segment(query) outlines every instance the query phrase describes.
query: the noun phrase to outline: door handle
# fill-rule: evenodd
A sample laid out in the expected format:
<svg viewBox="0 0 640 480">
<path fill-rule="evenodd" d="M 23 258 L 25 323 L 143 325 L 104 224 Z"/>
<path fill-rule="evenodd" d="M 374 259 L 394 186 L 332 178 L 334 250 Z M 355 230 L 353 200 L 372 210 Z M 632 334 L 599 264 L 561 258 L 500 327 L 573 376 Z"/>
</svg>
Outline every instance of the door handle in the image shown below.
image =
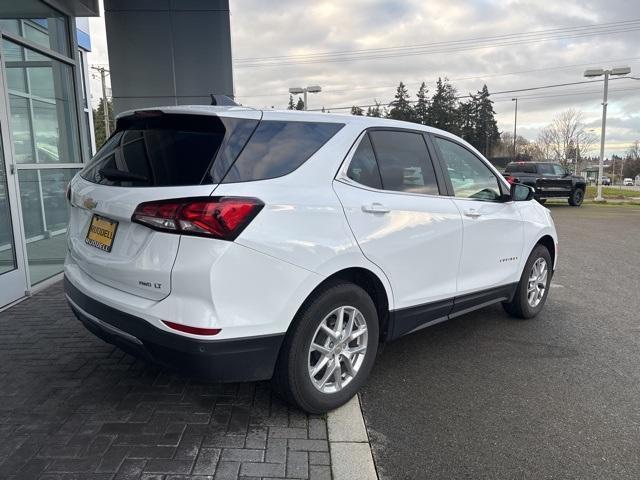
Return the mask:
<svg viewBox="0 0 640 480">
<path fill-rule="evenodd" d="M 390 209 L 387 207 L 379 203 L 376 202 L 369 205 L 364 205 L 362 206 L 362 210 L 363 212 L 372 213 L 389 213 Z"/>
<path fill-rule="evenodd" d="M 474 209 L 468 209 L 463 212 L 463 214 L 466 216 L 472 218 L 477 218 L 481 216 L 483 214 Z"/>
</svg>

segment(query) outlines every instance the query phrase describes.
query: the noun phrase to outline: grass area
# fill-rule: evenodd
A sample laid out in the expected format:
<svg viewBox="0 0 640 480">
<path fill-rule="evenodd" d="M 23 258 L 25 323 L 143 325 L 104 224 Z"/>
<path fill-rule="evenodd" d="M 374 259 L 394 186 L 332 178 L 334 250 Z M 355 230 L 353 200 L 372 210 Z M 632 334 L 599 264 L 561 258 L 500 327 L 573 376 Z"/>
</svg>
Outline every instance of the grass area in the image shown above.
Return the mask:
<svg viewBox="0 0 640 480">
<path fill-rule="evenodd" d="M 634 190 L 623 189 L 613 186 L 615 187 L 603 187 L 603 197 L 607 200 L 622 200 L 636 198 L 640 198 L 640 191 Z M 592 199 L 596 196 L 597 192 L 597 188 L 594 186 L 588 186 L 585 196 L 585 199 Z"/>
</svg>

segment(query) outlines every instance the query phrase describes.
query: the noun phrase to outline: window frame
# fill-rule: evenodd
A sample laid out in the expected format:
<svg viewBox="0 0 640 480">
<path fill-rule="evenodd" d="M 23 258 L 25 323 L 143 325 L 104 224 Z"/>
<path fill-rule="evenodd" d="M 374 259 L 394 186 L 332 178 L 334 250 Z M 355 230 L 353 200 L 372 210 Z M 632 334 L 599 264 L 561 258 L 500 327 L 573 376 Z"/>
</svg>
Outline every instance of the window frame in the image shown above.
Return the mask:
<svg viewBox="0 0 640 480">
<path fill-rule="evenodd" d="M 449 196 L 445 179 L 441 171 L 439 162 L 436 158 L 436 153 L 428 137 L 429 133 L 424 131 L 405 128 L 381 126 L 366 127 L 356 138 L 336 174 L 335 179 L 354 187 L 378 193 L 397 194 L 437 198 Z M 426 161 L 430 163 L 434 171 L 436 183 L 439 194 L 430 194 L 415 192 L 409 192 L 393 190 L 379 189 L 362 184 L 348 177 L 347 173 L 351 162 L 361 143 L 365 136 L 369 137 L 373 150 L 376 163 L 381 180 L 382 180 L 377 152 L 373 141 L 368 133 L 376 131 L 389 131 L 411 133 L 420 135 L 425 143 L 427 154 Z"/>
<path fill-rule="evenodd" d="M 444 177 L 449 196 L 456 199 L 481 202 L 500 203 L 506 203 L 511 202 L 510 189 L 504 177 L 496 173 L 495 168 L 486 160 L 475 153 L 455 138 L 430 132 L 429 136 L 434 148 L 437 153 L 436 157 L 441 171 Z M 441 151 L 435 140 L 437 138 L 451 142 L 465 150 L 474 157 L 478 159 L 489 171 L 496 179 L 501 193 L 501 197 L 495 200 L 487 200 L 475 198 L 463 197 L 459 197 L 455 196 L 455 192 L 447 168 L 448 168 L 444 159 Z"/>
</svg>

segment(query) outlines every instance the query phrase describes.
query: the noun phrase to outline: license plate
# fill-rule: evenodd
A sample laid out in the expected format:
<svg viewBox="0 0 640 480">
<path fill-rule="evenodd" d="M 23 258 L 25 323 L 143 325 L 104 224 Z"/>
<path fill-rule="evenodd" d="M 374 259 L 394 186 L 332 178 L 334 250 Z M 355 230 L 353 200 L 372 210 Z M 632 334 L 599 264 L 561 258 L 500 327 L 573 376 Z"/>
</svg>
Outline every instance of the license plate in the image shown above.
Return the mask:
<svg viewBox="0 0 640 480">
<path fill-rule="evenodd" d="M 111 252 L 112 247 L 118 224 L 119 222 L 94 214 L 91 220 L 87 235 L 85 239 L 85 243 L 108 253 Z"/>
</svg>

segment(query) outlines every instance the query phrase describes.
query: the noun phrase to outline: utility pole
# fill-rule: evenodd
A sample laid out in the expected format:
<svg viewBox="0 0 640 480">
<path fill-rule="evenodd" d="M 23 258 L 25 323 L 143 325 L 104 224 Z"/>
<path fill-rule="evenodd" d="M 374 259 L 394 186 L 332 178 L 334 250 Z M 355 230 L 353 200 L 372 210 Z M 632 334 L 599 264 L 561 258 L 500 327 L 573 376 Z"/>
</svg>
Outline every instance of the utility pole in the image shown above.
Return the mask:
<svg viewBox="0 0 640 480">
<path fill-rule="evenodd" d="M 511 101 L 515 101 L 514 125 L 513 146 L 513 158 L 514 162 L 516 160 L 517 152 L 516 148 L 517 130 L 517 120 L 518 102 L 518 98 L 516 97 L 511 99 L 513 100 Z"/>
<path fill-rule="evenodd" d="M 105 138 L 107 138 L 111 135 L 110 128 L 110 119 L 107 96 L 106 81 L 106 77 L 109 73 L 103 66 L 99 67 L 91 66 L 91 68 L 99 72 L 101 77 L 102 94 L 103 108 L 103 117 L 105 129 Z"/>
<path fill-rule="evenodd" d="M 602 76 L 604 75 L 604 90 L 602 106 L 603 106 L 601 136 L 601 140 L 599 164 L 597 183 L 597 197 L 593 200 L 600 202 L 604 201 L 602 194 L 602 187 L 603 167 L 605 147 L 606 121 L 608 94 L 608 83 L 610 75 L 627 75 L 631 71 L 629 67 L 617 67 L 619 68 L 606 69 L 591 69 L 584 71 L 584 77 L 591 78 Z"/>
</svg>

